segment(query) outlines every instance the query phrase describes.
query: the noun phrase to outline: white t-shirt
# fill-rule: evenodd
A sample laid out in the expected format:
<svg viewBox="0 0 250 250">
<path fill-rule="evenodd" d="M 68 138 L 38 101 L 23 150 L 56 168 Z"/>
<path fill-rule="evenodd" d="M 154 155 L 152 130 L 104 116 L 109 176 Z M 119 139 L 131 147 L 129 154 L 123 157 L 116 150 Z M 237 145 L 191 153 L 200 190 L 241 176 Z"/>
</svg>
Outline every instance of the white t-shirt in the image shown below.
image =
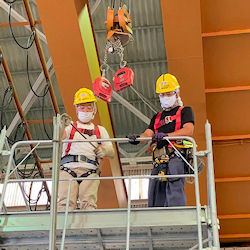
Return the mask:
<svg viewBox="0 0 250 250">
<path fill-rule="evenodd" d="M 96 159 L 95 148 L 88 142 L 78 142 L 76 143 L 72 143 L 69 151 L 68 154 L 73 155 L 83 155 L 90 159 L 95 161 Z M 70 163 L 64 164 L 65 167 L 72 168 L 76 168 L 80 166 L 85 167 L 90 169 L 94 169 L 98 168 L 94 165 L 90 163 L 84 162 L 72 162 Z M 89 124 L 83 124 L 78 121 L 77 122 L 77 128 L 92 130 L 96 127 L 94 125 L 93 123 Z M 98 125 L 99 131 L 100 131 L 100 135 L 102 139 L 106 139 L 110 137 L 108 133 L 104 127 Z M 69 139 L 71 131 L 73 127 L 70 125 L 65 128 L 66 135 L 65 139 Z M 75 140 L 85 140 L 82 136 L 78 131 L 76 131 L 73 138 Z M 66 154 L 66 150 L 68 146 L 68 143 L 63 143 L 62 157 Z M 90 135 L 84 134 L 87 140 L 88 139 L 97 139 L 96 135 L 88 136 Z M 111 146 L 112 148 L 112 143 L 110 142 L 102 142 L 102 146 L 106 147 L 106 146 L 110 147 Z M 99 143 L 95 142 L 90 142 L 97 147 Z"/>
</svg>

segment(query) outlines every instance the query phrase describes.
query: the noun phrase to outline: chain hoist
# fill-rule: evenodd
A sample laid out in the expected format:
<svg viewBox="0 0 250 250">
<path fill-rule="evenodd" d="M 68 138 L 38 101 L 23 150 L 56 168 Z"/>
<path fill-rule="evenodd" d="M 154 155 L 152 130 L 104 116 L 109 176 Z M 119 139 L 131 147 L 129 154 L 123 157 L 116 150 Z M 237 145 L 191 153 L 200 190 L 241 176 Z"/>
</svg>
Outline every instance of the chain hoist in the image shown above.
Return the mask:
<svg viewBox="0 0 250 250">
<path fill-rule="evenodd" d="M 113 80 L 115 91 L 119 91 L 128 87 L 133 84 L 134 77 L 134 73 L 130 68 L 126 67 L 127 63 L 124 59 L 124 48 L 129 42 L 133 40 L 132 35 L 132 22 L 128 13 L 125 5 L 121 8 L 119 8 L 118 12 L 115 16 L 114 11 L 115 10 L 108 7 L 107 14 L 107 19 L 105 22 L 107 30 L 107 41 L 104 50 L 104 57 L 102 65 L 100 67 L 101 73 L 102 71 L 102 76 L 97 78 L 93 83 L 93 89 L 96 96 L 109 103 L 113 92 L 111 83 L 106 77 L 108 70 L 110 70 L 110 66 L 108 64 L 108 54 L 118 55 L 120 59 L 120 69 L 114 74 Z"/>
</svg>

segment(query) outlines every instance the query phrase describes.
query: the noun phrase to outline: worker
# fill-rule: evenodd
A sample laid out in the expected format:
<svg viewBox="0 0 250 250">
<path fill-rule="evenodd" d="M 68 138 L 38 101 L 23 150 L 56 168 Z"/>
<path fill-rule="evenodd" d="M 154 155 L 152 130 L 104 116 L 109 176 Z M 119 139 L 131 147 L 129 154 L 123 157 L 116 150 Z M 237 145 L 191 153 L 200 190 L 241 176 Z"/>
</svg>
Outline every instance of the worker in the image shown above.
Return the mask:
<svg viewBox="0 0 250 250">
<path fill-rule="evenodd" d="M 168 73 L 169 74 L 164 74 L 159 77 L 156 83 L 156 93 L 159 94 L 160 103 L 163 110 L 153 116 L 149 125 L 145 132 L 140 135 L 135 134 L 128 136 L 130 143 L 135 145 L 141 143 L 136 139 L 139 137 L 152 137 L 152 141 L 156 143 L 156 145 L 153 149 L 153 163 L 154 167 L 152 171 L 151 175 L 173 175 L 184 174 L 185 164 L 182 158 L 175 153 L 174 150 L 164 137 L 185 136 L 192 136 L 194 129 L 194 115 L 191 107 L 183 106 L 179 90 L 180 87 L 176 77 Z M 149 180 L 148 201 L 148 207 L 161 207 L 186 206 L 186 198 L 184 190 L 184 184 L 185 178 L 176 178 L 158 179 L 154 178 Z M 182 141 L 178 143 L 182 145 Z"/>
<path fill-rule="evenodd" d="M 71 143 L 63 143 L 62 156 L 60 170 L 59 179 L 86 177 L 99 177 L 100 173 L 100 164 L 103 157 L 107 157 L 112 158 L 114 155 L 114 149 L 111 142 L 102 142 L 98 144 L 97 142 L 75 142 Z M 97 101 L 92 91 L 86 88 L 81 88 L 76 93 L 74 97 L 74 103 L 78 119 L 78 121 L 73 123 L 72 122 L 64 129 L 63 139 L 78 140 L 93 139 L 105 139 L 109 138 L 108 133 L 104 127 L 95 125 L 92 122 L 97 111 L 96 104 Z M 71 189 L 69 200 L 69 210 L 73 210 L 77 208 L 77 201 L 79 197 L 79 209 L 91 210 L 97 208 L 96 201 L 97 203 L 97 193 L 100 182 L 100 180 L 78 180 L 80 181 L 72 180 Z M 59 197 L 58 204 L 58 210 L 65 210 L 68 190 L 68 182 L 63 181 L 59 181 L 59 189 L 58 193 Z"/>
</svg>

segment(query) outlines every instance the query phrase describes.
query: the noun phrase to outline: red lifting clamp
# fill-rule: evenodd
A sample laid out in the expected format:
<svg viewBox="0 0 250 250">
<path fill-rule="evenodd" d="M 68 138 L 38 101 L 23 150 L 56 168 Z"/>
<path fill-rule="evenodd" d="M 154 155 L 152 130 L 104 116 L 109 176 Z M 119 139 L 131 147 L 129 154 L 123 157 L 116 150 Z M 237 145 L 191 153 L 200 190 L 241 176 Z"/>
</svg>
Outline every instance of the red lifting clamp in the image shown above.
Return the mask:
<svg viewBox="0 0 250 250">
<path fill-rule="evenodd" d="M 129 68 L 125 67 L 120 69 L 114 74 L 113 80 L 116 92 L 117 91 L 119 91 L 123 89 L 128 87 L 133 84 L 134 76 L 134 72 Z"/>
<path fill-rule="evenodd" d="M 110 102 L 111 100 L 112 92 L 112 88 L 111 84 L 106 78 L 102 77 L 98 77 L 93 83 L 93 91 L 96 96 L 103 100 L 107 102 Z"/>
</svg>

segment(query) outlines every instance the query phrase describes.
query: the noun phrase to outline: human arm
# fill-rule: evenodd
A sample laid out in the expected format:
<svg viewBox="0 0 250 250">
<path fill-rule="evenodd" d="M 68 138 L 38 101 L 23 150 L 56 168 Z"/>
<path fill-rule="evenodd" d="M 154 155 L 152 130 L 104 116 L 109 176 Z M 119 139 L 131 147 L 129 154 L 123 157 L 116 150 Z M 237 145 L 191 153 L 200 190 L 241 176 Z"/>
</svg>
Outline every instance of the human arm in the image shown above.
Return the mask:
<svg viewBox="0 0 250 250">
<path fill-rule="evenodd" d="M 152 124 L 154 124 L 154 120 L 156 116 L 156 115 L 151 119 L 149 127 L 141 134 L 136 134 L 128 135 L 127 138 L 130 138 L 129 143 L 136 145 L 140 143 L 144 144 L 148 142 L 146 141 L 141 141 L 135 140 L 140 137 L 141 138 L 145 138 L 152 137 L 154 135 L 154 131 L 153 129 L 154 125 Z"/>
<path fill-rule="evenodd" d="M 103 142 L 96 148 L 95 152 L 98 158 L 105 158 L 103 157 L 113 158 L 115 154 L 114 148 L 112 142 Z M 101 137 L 102 139 L 106 139 L 110 138 L 108 133 L 104 127 L 100 126 L 98 126 L 100 131 Z"/>
<path fill-rule="evenodd" d="M 62 136 L 62 140 L 65 140 L 67 137 L 66 131 L 65 129 Z"/>
<path fill-rule="evenodd" d="M 194 124 L 191 122 L 187 122 L 189 123 L 185 123 L 181 129 L 171 133 L 168 133 L 169 138 L 170 137 L 179 136 L 188 136 L 192 137 L 193 136 L 194 128 Z"/>
<path fill-rule="evenodd" d="M 72 121 L 72 119 L 67 113 L 63 113 L 61 116 L 61 122 L 63 125 L 63 127 L 65 127 L 62 137 L 62 140 L 66 139 L 67 137 L 66 127 L 68 127 Z"/>
<path fill-rule="evenodd" d="M 137 138 L 143 138 L 152 137 L 154 133 L 151 129 L 146 129 L 141 135 L 137 134 L 134 134 L 126 136 L 128 139 L 129 137 L 129 143 L 132 143 L 130 144 L 136 145 L 142 143 L 147 143 L 147 141 L 138 141 Z"/>
</svg>

